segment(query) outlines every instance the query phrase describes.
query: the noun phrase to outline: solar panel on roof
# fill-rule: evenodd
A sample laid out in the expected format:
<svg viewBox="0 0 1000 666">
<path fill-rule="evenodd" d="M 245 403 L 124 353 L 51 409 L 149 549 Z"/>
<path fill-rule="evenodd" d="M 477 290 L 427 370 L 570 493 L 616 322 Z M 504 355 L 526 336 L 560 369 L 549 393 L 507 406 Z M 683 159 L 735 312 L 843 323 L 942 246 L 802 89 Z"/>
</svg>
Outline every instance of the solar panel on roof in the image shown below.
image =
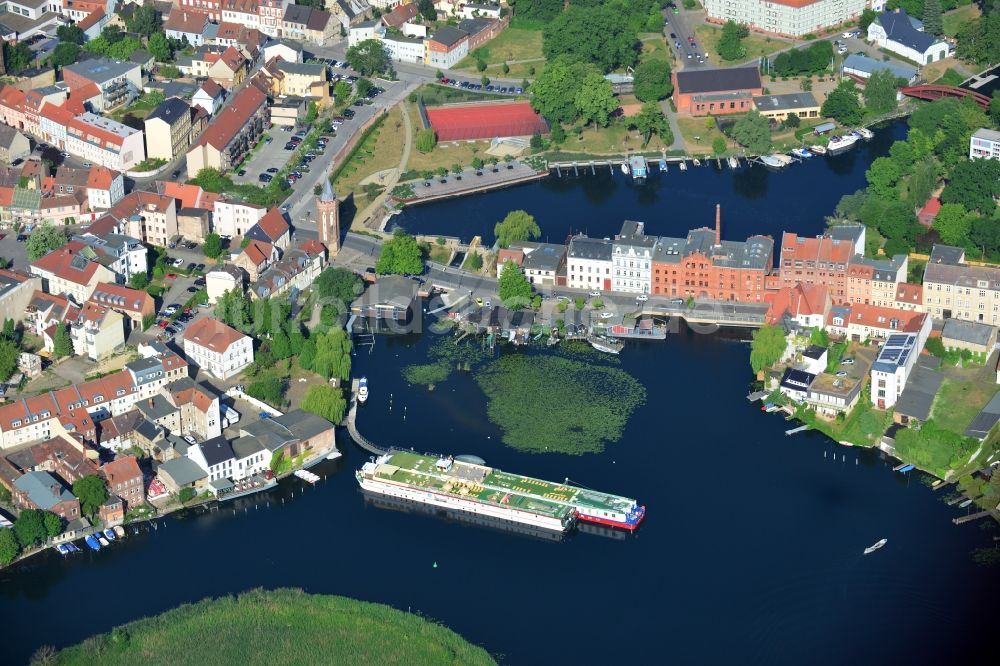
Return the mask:
<svg viewBox="0 0 1000 666">
<path fill-rule="evenodd" d="M 902 346 L 908 340 L 909 336 L 901 335 L 891 335 L 886 342 L 886 346 Z"/>
</svg>

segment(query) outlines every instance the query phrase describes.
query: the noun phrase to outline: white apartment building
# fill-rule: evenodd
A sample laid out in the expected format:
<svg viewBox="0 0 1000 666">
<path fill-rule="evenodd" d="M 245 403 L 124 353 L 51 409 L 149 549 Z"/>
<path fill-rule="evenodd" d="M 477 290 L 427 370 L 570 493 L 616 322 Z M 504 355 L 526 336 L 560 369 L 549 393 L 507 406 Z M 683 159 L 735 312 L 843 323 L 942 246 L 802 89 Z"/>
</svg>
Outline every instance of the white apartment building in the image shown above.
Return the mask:
<svg viewBox="0 0 1000 666">
<path fill-rule="evenodd" d="M 985 266 L 972 266 L 965 264 L 964 249 L 955 247 L 935 245 L 925 269 L 923 287 L 923 297 L 924 311 L 937 319 L 955 319 L 1000 325 L 1000 268 Z"/>
<path fill-rule="evenodd" d="M 425 46 L 424 39 L 413 37 L 400 36 L 387 34 L 381 41 L 389 58 L 394 61 L 420 64 L 424 62 L 425 56 Z"/>
<path fill-rule="evenodd" d="M 101 116 L 88 112 L 75 117 L 68 123 L 65 147 L 66 151 L 88 162 L 101 165 L 116 171 L 125 172 L 145 160 L 145 152 L 143 132 Z"/>
<path fill-rule="evenodd" d="M 657 238 L 644 235 L 644 222 L 626 221 L 623 225 L 621 232 L 612 243 L 612 290 L 625 293 L 645 294 L 651 291 L 651 266 L 653 252 Z"/>
<path fill-rule="evenodd" d="M 612 287 L 612 242 L 607 239 L 594 239 L 583 236 L 576 236 L 570 240 L 567 256 L 567 284 L 570 288 L 585 289 L 592 291 L 610 291 Z"/>
<path fill-rule="evenodd" d="M 871 370 L 871 396 L 872 404 L 879 409 L 888 409 L 894 406 L 904 389 L 910 374 L 925 343 L 931 327 L 926 325 L 919 333 L 891 335 L 883 346 Z"/>
<path fill-rule="evenodd" d="M 969 159 L 1000 159 L 1000 132 L 985 128 L 981 128 L 972 135 L 970 142 Z"/>
<path fill-rule="evenodd" d="M 183 349 L 187 359 L 218 378 L 227 379 L 237 374 L 253 361 L 253 346 L 251 338 L 215 319 L 203 318 L 190 326 L 183 334 Z"/>
<path fill-rule="evenodd" d="M 828 27 L 839 25 L 858 17 L 866 7 L 866 0 L 703 0 L 708 19 L 723 23 L 730 20 L 746 25 L 757 31 L 786 36 L 798 37 L 811 33 L 817 33 Z"/>
<path fill-rule="evenodd" d="M 212 230 L 220 235 L 237 236 L 244 236 L 248 230 L 254 226 L 267 212 L 266 208 L 242 202 L 220 199 L 215 203 L 212 219 Z"/>
</svg>

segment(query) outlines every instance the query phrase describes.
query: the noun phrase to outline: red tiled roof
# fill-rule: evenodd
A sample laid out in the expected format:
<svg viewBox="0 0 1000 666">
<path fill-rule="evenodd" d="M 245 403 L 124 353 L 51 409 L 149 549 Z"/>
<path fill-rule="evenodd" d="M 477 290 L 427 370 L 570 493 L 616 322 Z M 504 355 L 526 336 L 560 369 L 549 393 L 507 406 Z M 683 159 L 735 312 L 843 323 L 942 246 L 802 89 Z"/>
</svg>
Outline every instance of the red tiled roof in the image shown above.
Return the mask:
<svg viewBox="0 0 1000 666">
<path fill-rule="evenodd" d="M 119 220 L 125 219 L 140 210 L 146 210 L 151 206 L 158 212 L 166 212 L 173 201 L 173 197 L 158 194 L 153 192 L 133 191 L 121 200 L 108 212 Z"/>
<path fill-rule="evenodd" d="M 183 334 L 183 340 L 218 353 L 224 353 L 231 345 L 247 336 L 215 319 L 205 317 L 192 324 Z"/>
<path fill-rule="evenodd" d="M 315 255 L 324 255 L 326 251 L 325 246 L 317 240 L 313 239 L 306 240 L 299 243 L 298 248 L 304 252 Z"/>
<path fill-rule="evenodd" d="M 146 292 L 114 283 L 102 282 L 97 285 L 90 299 L 92 301 L 130 312 L 141 313 L 151 310 L 154 306 L 152 297 Z"/>
<path fill-rule="evenodd" d="M 212 79 L 206 79 L 201 86 L 201 90 L 203 90 L 209 95 L 214 98 L 222 94 L 224 89 Z"/>
<path fill-rule="evenodd" d="M 100 468 L 109 485 L 113 488 L 115 484 L 123 484 L 137 478 L 141 480 L 143 475 L 136 458 L 134 455 L 117 457 L 114 461 L 105 464 Z"/>
<path fill-rule="evenodd" d="M 260 107 L 266 103 L 267 96 L 254 86 L 246 86 L 235 95 L 227 107 L 223 109 L 205 131 L 194 147 L 209 145 L 221 151 L 247 124 Z"/>
<path fill-rule="evenodd" d="M 382 21 L 386 26 L 398 28 L 404 23 L 417 16 L 419 12 L 418 3 L 413 2 L 398 6 L 390 12 L 382 15 Z"/>
<path fill-rule="evenodd" d="M 106 15 L 103 9 L 98 9 L 90 13 L 81 20 L 79 21 L 78 26 L 81 30 L 85 30 L 97 24 L 102 19 L 106 17 Z"/>
<path fill-rule="evenodd" d="M 50 273 L 68 281 L 83 285 L 88 285 L 93 278 L 99 264 L 86 258 L 81 268 L 72 265 L 74 258 L 82 256 L 78 253 L 87 246 L 79 241 L 71 241 L 64 246 L 53 251 L 31 263 L 31 266 Z"/>
<path fill-rule="evenodd" d="M 853 252 L 854 244 L 846 241 L 836 241 L 828 237 L 811 238 L 801 237 L 792 232 L 784 232 L 782 239 L 782 262 L 785 258 L 793 256 L 797 259 L 810 260 L 847 264 Z"/>
<path fill-rule="evenodd" d="M 272 245 L 256 240 L 251 240 L 243 250 L 243 254 L 250 260 L 252 264 L 258 267 L 270 260 L 273 249 Z"/>
<path fill-rule="evenodd" d="M 257 222 L 257 226 L 273 241 L 277 241 L 280 237 L 288 232 L 290 228 L 282 213 L 276 208 L 272 208 Z"/>
<path fill-rule="evenodd" d="M 927 315 L 921 312 L 861 304 L 852 304 L 850 308 L 848 319 L 844 324 L 845 328 L 848 324 L 890 330 L 890 322 L 895 319 L 896 325 L 892 330 L 903 332 L 918 332 L 922 326 Z M 827 316 L 827 323 L 832 325 L 833 313 Z"/>
<path fill-rule="evenodd" d="M 895 298 L 897 302 L 903 302 L 918 305 L 922 304 L 922 285 L 918 284 L 902 283 L 897 284 L 897 290 Z"/>
<path fill-rule="evenodd" d="M 202 34 L 208 21 L 206 14 L 193 12 L 188 12 L 178 7 L 173 7 L 170 12 L 164 26 L 165 29 L 183 33 L 194 34 Z"/>
<path fill-rule="evenodd" d="M 115 178 L 120 174 L 105 167 L 101 166 L 95 166 L 90 169 L 87 182 L 87 187 L 92 189 L 109 190 L 111 187 Z"/>
<path fill-rule="evenodd" d="M 219 59 L 234 73 L 240 70 L 246 62 L 246 60 L 240 52 L 233 46 L 229 46 L 221 55 Z"/>
</svg>

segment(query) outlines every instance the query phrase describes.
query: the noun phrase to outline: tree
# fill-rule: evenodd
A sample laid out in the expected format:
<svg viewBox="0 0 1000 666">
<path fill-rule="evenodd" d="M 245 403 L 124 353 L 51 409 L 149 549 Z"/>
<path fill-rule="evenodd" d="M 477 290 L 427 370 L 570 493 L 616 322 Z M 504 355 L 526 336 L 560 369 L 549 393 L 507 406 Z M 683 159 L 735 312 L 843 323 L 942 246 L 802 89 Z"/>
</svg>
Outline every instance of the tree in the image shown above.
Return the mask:
<svg viewBox="0 0 1000 666">
<path fill-rule="evenodd" d="M 20 552 L 20 545 L 13 529 L 0 529 L 0 566 L 6 566 L 15 560 Z"/>
<path fill-rule="evenodd" d="M 424 268 L 422 252 L 414 237 L 397 228 L 391 239 L 383 243 L 380 255 L 375 267 L 377 275 L 398 274 L 421 274 Z"/>
<path fill-rule="evenodd" d="M 432 127 L 418 130 L 415 143 L 417 150 L 423 153 L 428 153 L 433 151 L 437 142 L 436 134 Z"/>
<path fill-rule="evenodd" d="M 943 23 L 941 3 L 940 0 L 924 0 L 922 21 L 925 32 L 932 35 L 939 36 L 943 34 Z"/>
<path fill-rule="evenodd" d="M 350 377 L 351 360 L 350 355 L 352 347 L 351 341 L 345 330 L 341 328 L 334 328 L 326 333 L 315 336 L 316 350 L 312 365 L 312 370 L 326 379 L 336 377 L 345 381 Z"/>
<path fill-rule="evenodd" d="M 43 517 L 43 522 L 46 532 L 49 537 L 54 537 L 59 535 L 63 530 L 62 518 L 54 513 L 45 511 Z"/>
<path fill-rule="evenodd" d="M 221 238 L 218 233 L 212 232 L 204 236 L 203 249 L 204 256 L 215 259 L 219 257 L 224 252 Z"/>
<path fill-rule="evenodd" d="M 57 358 L 72 356 L 74 352 L 72 340 L 69 332 L 68 325 L 61 324 L 56 324 L 56 328 L 53 339 L 53 355 Z"/>
<path fill-rule="evenodd" d="M 665 60 L 653 59 L 641 63 L 636 67 L 634 75 L 634 94 L 641 101 L 646 102 L 662 100 L 669 96 L 673 90 L 671 78 L 671 65 Z"/>
<path fill-rule="evenodd" d="M 34 261 L 46 255 L 50 252 L 66 244 L 67 238 L 63 230 L 57 227 L 49 225 L 44 225 L 35 229 L 31 234 L 26 244 L 26 250 L 29 261 Z"/>
<path fill-rule="evenodd" d="M 914 208 L 922 207 L 929 198 L 937 185 L 937 165 L 933 159 L 926 159 L 915 164 L 912 173 L 907 182 L 907 202 Z"/>
<path fill-rule="evenodd" d="M 313 385 L 308 390 L 301 403 L 301 409 L 313 413 L 335 424 L 340 423 L 343 419 L 347 404 L 342 391 L 327 385 Z"/>
<path fill-rule="evenodd" d="M 530 301 L 533 292 L 531 284 L 527 280 L 520 268 L 513 262 L 509 260 L 504 262 L 498 280 L 499 297 L 508 308 L 515 309 L 526 306 Z"/>
<path fill-rule="evenodd" d="M 62 25 L 57 28 L 56 35 L 60 43 L 71 43 L 79 45 L 83 45 L 86 41 L 84 31 L 75 24 L 70 23 Z"/>
<path fill-rule="evenodd" d="M 767 325 L 753 332 L 750 357 L 751 367 L 755 374 L 768 369 L 781 358 L 787 344 L 782 328 L 775 325 Z"/>
<path fill-rule="evenodd" d="M 108 498 L 108 491 L 103 479 L 96 475 L 88 475 L 74 481 L 72 488 L 73 493 L 79 500 L 81 504 L 81 511 L 87 515 L 94 515 L 98 509 Z"/>
<path fill-rule="evenodd" d="M 159 12 L 151 4 L 146 6 L 136 6 L 130 17 L 126 18 L 125 22 L 129 32 L 136 33 L 148 38 L 154 33 L 162 30 L 163 24 L 162 18 Z"/>
<path fill-rule="evenodd" d="M 170 41 L 163 32 L 155 32 L 149 38 L 147 45 L 147 49 L 157 62 L 169 62 L 173 60 L 173 49 Z"/>
<path fill-rule="evenodd" d="M 911 247 L 917 235 L 922 229 L 917 220 L 912 207 L 902 201 L 893 201 L 886 206 L 877 224 L 878 231 L 886 238 L 905 244 L 907 248 Z"/>
<path fill-rule="evenodd" d="M 896 194 L 896 185 L 902 175 L 898 166 L 890 157 L 880 157 L 873 161 L 870 167 L 866 172 L 866 178 L 869 184 L 868 189 L 874 195 L 888 198 Z"/>
<path fill-rule="evenodd" d="M 821 112 L 824 116 L 833 118 L 845 125 L 854 125 L 861 121 L 862 111 L 855 85 L 852 79 L 845 78 L 828 96 L 822 105 Z"/>
<path fill-rule="evenodd" d="M 746 36 L 745 26 L 741 26 L 734 21 L 730 20 L 724 25 L 719 39 L 716 46 L 717 53 L 724 60 L 730 61 L 741 60 L 746 57 L 746 49 L 742 42 L 742 38 Z"/>
<path fill-rule="evenodd" d="M 14 374 L 17 369 L 17 364 L 20 353 L 20 349 L 18 343 L 13 339 L 6 338 L 0 339 L 0 381 L 6 381 Z"/>
<path fill-rule="evenodd" d="M 347 268 L 328 267 L 318 276 L 313 286 L 316 292 L 324 302 L 335 301 L 343 303 L 349 303 L 363 291 L 361 278 Z"/>
<path fill-rule="evenodd" d="M 644 145 L 648 143 L 653 134 L 657 134 L 663 143 L 668 145 L 673 143 L 674 138 L 667 119 L 656 102 L 647 102 L 642 107 L 639 113 L 629 118 L 629 127 L 635 128 L 644 138 Z"/>
<path fill-rule="evenodd" d="M 25 42 L 3 42 L 3 56 L 7 72 L 14 75 L 18 75 L 31 67 L 34 59 L 34 55 L 30 48 Z"/>
<path fill-rule="evenodd" d="M 969 241 L 982 250 L 983 254 L 989 253 L 993 253 L 1000 250 L 1000 229 L 994 220 L 983 217 L 974 217 L 969 235 Z"/>
<path fill-rule="evenodd" d="M 355 83 L 357 97 L 361 98 L 366 97 L 374 86 L 370 80 L 362 77 Z"/>
<path fill-rule="evenodd" d="M 580 7 L 572 5 L 543 27 L 543 54 L 550 61 L 564 54 L 579 62 L 595 64 L 602 73 L 634 65 L 638 54 L 637 30 L 631 27 L 620 9 L 612 6 Z"/>
<path fill-rule="evenodd" d="M 74 42 L 62 42 L 56 46 L 49 58 L 49 63 L 54 67 L 60 68 L 73 63 L 77 61 L 81 50 L 79 45 Z"/>
<path fill-rule="evenodd" d="M 866 36 L 868 28 L 873 21 L 878 17 L 878 12 L 868 8 L 863 10 L 859 20 L 859 27 L 864 36 Z"/>
<path fill-rule="evenodd" d="M 732 138 L 738 143 L 743 146 L 752 154 L 761 155 L 770 151 L 771 147 L 770 129 L 768 120 L 754 109 L 737 120 L 732 129 Z"/>
<path fill-rule="evenodd" d="M 964 246 L 969 236 L 972 226 L 972 220 L 962 205 L 954 203 L 947 203 L 942 205 L 933 222 L 933 227 L 938 233 L 942 241 L 949 245 Z"/>
<path fill-rule="evenodd" d="M 44 542 L 47 537 L 47 533 L 44 522 L 44 511 L 36 509 L 23 509 L 14 524 L 13 529 L 22 548 L 27 548 L 35 545 Z"/>
<path fill-rule="evenodd" d="M 897 105 L 896 99 L 898 83 L 897 77 L 888 68 L 872 73 L 866 83 L 864 94 L 866 108 L 873 114 L 882 115 L 890 112 L 896 109 Z"/>
<path fill-rule="evenodd" d="M 270 347 L 271 352 L 275 360 L 282 360 L 288 358 L 292 355 L 291 344 L 287 334 L 284 330 L 280 329 L 273 333 L 272 340 Z"/>
<path fill-rule="evenodd" d="M 591 72 L 585 78 L 575 98 L 575 103 L 583 120 L 588 123 L 592 122 L 602 127 L 607 126 L 611 115 L 618 107 L 618 102 L 615 96 L 610 82 L 597 72 Z"/>
<path fill-rule="evenodd" d="M 536 239 L 540 236 L 540 229 L 533 216 L 521 209 L 509 212 L 506 217 L 495 225 L 494 232 L 500 247 L 509 247 L 512 242 Z"/>
<path fill-rule="evenodd" d="M 433 0 L 420 0 L 418 7 L 420 15 L 427 21 L 431 22 L 437 20 L 437 12 Z"/>
<path fill-rule="evenodd" d="M 529 142 L 529 146 L 534 150 L 539 150 L 543 148 L 543 141 L 541 135 L 537 130 L 532 135 Z"/>
<path fill-rule="evenodd" d="M 727 147 L 725 139 L 721 136 L 718 136 L 713 139 L 712 147 L 715 155 L 721 155 L 725 153 Z"/>
<path fill-rule="evenodd" d="M 1000 91 L 994 91 L 989 105 L 988 112 L 991 120 L 994 126 L 1000 126 Z"/>
<path fill-rule="evenodd" d="M 336 83 L 334 87 L 334 91 L 335 103 L 339 105 L 345 104 L 349 100 L 352 90 L 351 84 L 345 80 L 341 80 Z"/>
<path fill-rule="evenodd" d="M 967 160 L 958 163 L 951 171 L 950 178 L 940 198 L 943 203 L 959 203 L 968 210 L 977 210 L 984 215 L 990 215 L 996 208 L 995 198 L 1000 195 L 1000 162 L 993 160 Z"/>
<path fill-rule="evenodd" d="M 280 406 L 283 402 L 283 398 L 286 386 L 283 381 L 277 377 L 273 376 L 269 376 L 250 383 L 246 388 L 246 393 L 252 397 L 262 401 L 273 406 Z"/>
<path fill-rule="evenodd" d="M 345 58 L 352 68 L 364 76 L 370 76 L 384 71 L 389 63 L 388 57 L 380 40 L 370 39 L 359 42 L 347 50 Z"/>
<path fill-rule="evenodd" d="M 559 122 L 553 122 L 551 129 L 550 138 L 553 143 L 558 145 L 563 143 L 566 139 L 566 133 L 562 126 Z"/>
<path fill-rule="evenodd" d="M 298 358 L 298 363 L 301 368 L 305 370 L 311 370 L 315 361 L 316 351 L 316 341 L 312 338 L 305 340 Z"/>
<path fill-rule="evenodd" d="M 576 96 L 582 85 L 583 79 L 588 73 L 597 71 L 593 66 L 571 61 L 563 56 L 548 64 L 531 86 L 533 94 L 531 101 L 532 107 L 551 122 L 570 123 L 577 119 L 579 113 L 576 101 Z"/>
</svg>

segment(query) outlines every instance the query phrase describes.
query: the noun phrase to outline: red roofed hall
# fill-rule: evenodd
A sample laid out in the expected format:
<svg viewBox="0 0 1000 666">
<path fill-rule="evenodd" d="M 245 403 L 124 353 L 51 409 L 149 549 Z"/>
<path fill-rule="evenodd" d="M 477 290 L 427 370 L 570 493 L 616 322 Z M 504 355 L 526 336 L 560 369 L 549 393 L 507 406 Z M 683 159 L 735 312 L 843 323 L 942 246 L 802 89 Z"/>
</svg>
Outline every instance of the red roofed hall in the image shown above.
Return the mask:
<svg viewBox="0 0 1000 666">
<path fill-rule="evenodd" d="M 543 118 L 531 107 L 530 102 L 514 102 L 458 104 L 426 109 L 429 125 L 435 130 L 439 141 L 477 139 L 518 136 L 529 136 L 535 133 L 545 133 L 549 131 L 549 127 Z"/>
</svg>

